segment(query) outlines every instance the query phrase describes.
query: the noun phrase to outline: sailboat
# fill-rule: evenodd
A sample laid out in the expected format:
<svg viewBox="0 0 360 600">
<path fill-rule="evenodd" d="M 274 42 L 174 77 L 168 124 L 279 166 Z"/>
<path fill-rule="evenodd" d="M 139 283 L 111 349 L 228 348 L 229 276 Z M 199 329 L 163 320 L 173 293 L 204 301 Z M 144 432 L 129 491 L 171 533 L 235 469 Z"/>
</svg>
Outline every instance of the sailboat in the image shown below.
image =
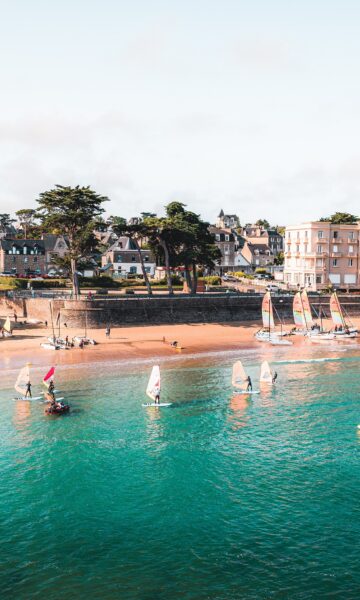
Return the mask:
<svg viewBox="0 0 360 600">
<path fill-rule="evenodd" d="M 283 334 L 282 329 L 280 333 L 275 331 L 275 327 L 273 311 L 273 306 L 270 292 L 266 292 L 263 299 L 262 304 L 262 312 L 263 328 L 256 333 L 255 336 L 257 340 L 271 343 L 273 345 L 292 345 L 292 343 L 288 340 L 283 339 Z"/>
<path fill-rule="evenodd" d="M 60 345 L 58 343 L 56 339 L 54 326 L 53 317 L 53 312 L 52 303 L 51 300 L 49 304 L 50 306 L 50 312 L 52 328 L 53 336 L 48 338 L 48 342 L 42 343 L 40 344 L 42 348 L 50 350 L 58 350 L 60 349 Z"/>
<path fill-rule="evenodd" d="M 4 336 L 5 337 L 11 337 L 12 335 L 12 331 L 10 317 L 8 316 L 5 321 L 3 326 Z"/>
<path fill-rule="evenodd" d="M 330 309 L 331 315 L 334 325 L 336 328 L 333 332 L 336 338 L 339 336 L 348 338 L 351 337 L 356 337 L 357 333 L 357 329 L 348 325 L 345 319 L 344 312 L 342 308 L 336 292 L 332 292 L 330 299 Z"/>
<path fill-rule="evenodd" d="M 293 304 L 293 316 L 295 325 L 295 329 L 292 330 L 292 333 L 297 334 L 305 334 L 307 331 L 306 321 L 304 312 L 304 308 L 302 299 L 302 295 L 300 291 L 295 293 Z"/>
<path fill-rule="evenodd" d="M 261 366 L 260 382 L 263 383 L 271 385 L 273 384 L 273 377 L 274 375 L 272 371 L 268 362 L 269 361 L 264 361 Z"/>
<path fill-rule="evenodd" d="M 247 390 L 248 382 L 248 376 L 243 366 L 241 360 L 235 362 L 233 366 L 232 375 L 232 386 L 236 388 L 235 394 L 258 394 L 260 391 L 254 391 L 250 390 L 250 391 Z"/>
<path fill-rule="evenodd" d="M 161 380 L 160 367 L 156 364 L 152 369 L 151 373 L 146 390 L 146 394 L 153 402 L 143 404 L 143 406 L 164 407 L 169 406 L 173 403 L 160 403 L 161 385 Z M 156 402 L 157 397 L 159 401 Z"/>
<path fill-rule="evenodd" d="M 48 390 L 49 386 L 51 380 L 54 381 L 55 367 L 51 367 L 50 369 L 44 377 L 43 379 L 43 383 Z"/>
<path fill-rule="evenodd" d="M 27 363 L 20 371 L 15 384 L 15 389 L 19 396 L 13 399 L 20 400 L 40 400 L 42 396 L 34 397 L 25 397 L 26 392 L 28 383 L 30 383 L 30 363 Z"/>
</svg>

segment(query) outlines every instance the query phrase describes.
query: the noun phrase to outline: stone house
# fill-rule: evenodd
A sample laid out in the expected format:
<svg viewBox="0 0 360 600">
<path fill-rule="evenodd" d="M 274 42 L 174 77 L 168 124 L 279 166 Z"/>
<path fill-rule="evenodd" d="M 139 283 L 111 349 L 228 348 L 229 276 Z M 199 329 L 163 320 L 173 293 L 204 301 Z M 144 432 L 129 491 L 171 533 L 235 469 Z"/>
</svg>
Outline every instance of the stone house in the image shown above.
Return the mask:
<svg viewBox="0 0 360 600">
<path fill-rule="evenodd" d="M 56 264 L 56 258 L 64 258 L 68 252 L 69 248 L 66 239 L 63 235 L 43 234 L 42 239 L 44 243 L 45 248 L 46 264 L 46 272 L 51 275 L 53 274 L 62 273 L 63 269 Z"/>
<path fill-rule="evenodd" d="M 4 238 L 0 240 L 0 273 L 5 274 L 10 274 L 23 276 L 32 275 L 36 275 L 40 276 L 46 274 L 46 254 L 45 245 L 43 240 L 15 239 L 10 239 Z"/>
<path fill-rule="evenodd" d="M 111 276 L 118 277 L 126 277 L 129 275 L 142 275 L 142 269 L 135 243 L 128 237 L 122 236 L 111 246 L 103 253 L 101 261 L 102 267 L 102 271 L 107 273 Z M 145 264 L 145 268 L 150 277 L 154 277 L 156 264 L 155 259 L 150 250 L 145 249 L 141 249 L 141 253 Z"/>
<path fill-rule="evenodd" d="M 251 265 L 254 270 L 258 268 L 266 268 L 273 265 L 274 260 L 274 256 L 271 250 L 267 245 L 262 243 L 256 244 L 246 240 L 242 252 L 243 255 L 246 259 Z"/>
</svg>

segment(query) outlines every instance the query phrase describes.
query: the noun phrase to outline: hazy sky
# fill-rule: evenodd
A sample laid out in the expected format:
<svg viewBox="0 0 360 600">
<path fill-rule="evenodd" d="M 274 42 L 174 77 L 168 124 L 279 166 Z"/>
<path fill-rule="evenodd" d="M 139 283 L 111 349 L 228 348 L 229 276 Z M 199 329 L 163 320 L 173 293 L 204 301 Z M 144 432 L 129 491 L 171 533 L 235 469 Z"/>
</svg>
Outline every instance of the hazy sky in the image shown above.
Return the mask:
<svg viewBox="0 0 360 600">
<path fill-rule="evenodd" d="M 98 192 L 111 197 L 107 212 L 128 217 L 146 209 L 161 212 L 163 205 L 176 198 L 212 221 L 220 209 L 238 213 L 243 223 L 263 216 L 273 223 L 293 223 L 318 217 L 340 209 L 359 214 L 360 170 L 360 2 L 345 0 L 175 0 L 0 0 L 0 213 L 35 205 L 36 195 L 58 183 L 65 185 L 90 185 Z"/>
</svg>

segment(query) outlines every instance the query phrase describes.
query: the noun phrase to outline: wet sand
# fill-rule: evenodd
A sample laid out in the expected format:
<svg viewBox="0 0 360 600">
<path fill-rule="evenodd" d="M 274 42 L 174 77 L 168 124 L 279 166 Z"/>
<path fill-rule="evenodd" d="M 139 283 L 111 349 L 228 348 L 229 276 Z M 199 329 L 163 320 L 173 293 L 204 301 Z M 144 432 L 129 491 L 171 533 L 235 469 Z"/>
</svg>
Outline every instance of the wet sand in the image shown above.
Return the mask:
<svg viewBox="0 0 360 600">
<path fill-rule="evenodd" d="M 261 325 L 259 322 L 237 323 L 160 325 L 112 328 L 109 339 L 105 334 L 105 330 L 89 330 L 87 334 L 99 343 L 95 346 L 86 346 L 83 350 L 79 348 L 55 351 L 42 349 L 40 343 L 47 341 L 47 337 L 52 335 L 52 330 L 43 326 L 32 327 L 25 325 L 18 325 L 11 338 L 0 339 L 0 364 L 8 369 L 29 360 L 38 365 L 59 364 L 93 363 L 107 361 L 126 361 L 140 359 L 149 359 L 157 357 L 192 356 L 212 352 L 219 352 L 255 348 L 259 349 L 265 345 L 255 339 L 254 335 Z M 299 348 L 299 354 L 302 354 L 301 347 L 305 344 L 303 336 L 292 336 L 291 340 L 295 348 Z M 81 335 L 85 332 L 68 328 L 61 332 L 62 337 L 68 334 L 69 339 L 76 335 Z M 175 339 L 182 349 L 176 349 L 170 346 Z M 360 326 L 360 319 L 354 319 L 354 325 Z M 330 322 L 324 323 L 324 327 L 330 327 Z M 359 341 L 354 340 L 355 349 Z M 291 324 L 284 329 L 290 330 Z"/>
</svg>

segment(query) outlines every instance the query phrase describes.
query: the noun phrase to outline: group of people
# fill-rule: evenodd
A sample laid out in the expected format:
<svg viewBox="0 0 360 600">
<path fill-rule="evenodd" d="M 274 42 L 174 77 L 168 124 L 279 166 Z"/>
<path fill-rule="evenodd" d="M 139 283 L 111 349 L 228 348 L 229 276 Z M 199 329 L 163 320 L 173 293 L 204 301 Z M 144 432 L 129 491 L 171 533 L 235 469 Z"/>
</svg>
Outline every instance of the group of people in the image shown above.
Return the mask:
<svg viewBox="0 0 360 600">
<path fill-rule="evenodd" d="M 246 391 L 251 391 L 253 390 L 251 377 L 249 375 L 247 378 L 247 387 Z M 272 378 L 272 384 L 275 384 L 276 380 L 277 380 L 278 376 L 277 372 L 275 371 Z"/>
</svg>

